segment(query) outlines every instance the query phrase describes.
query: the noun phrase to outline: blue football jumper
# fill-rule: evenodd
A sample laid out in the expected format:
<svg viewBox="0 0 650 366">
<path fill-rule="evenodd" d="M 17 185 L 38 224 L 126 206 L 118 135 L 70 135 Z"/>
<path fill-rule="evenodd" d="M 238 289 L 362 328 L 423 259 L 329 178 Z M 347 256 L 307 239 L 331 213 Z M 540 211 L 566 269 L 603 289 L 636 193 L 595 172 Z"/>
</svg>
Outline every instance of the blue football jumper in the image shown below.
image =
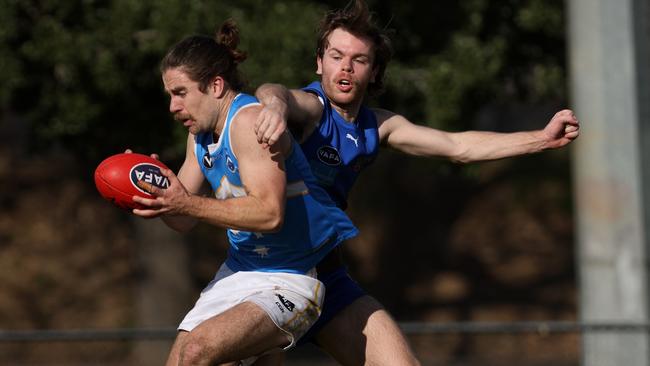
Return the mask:
<svg viewBox="0 0 650 366">
<path fill-rule="evenodd" d="M 331 105 L 323 90 L 320 82 L 314 82 L 301 90 L 317 95 L 323 103 L 324 109 L 319 125 L 301 146 L 319 183 L 342 210 L 346 208 L 348 194 L 361 171 L 375 160 L 379 150 L 379 137 L 376 116 L 372 110 L 362 106 L 354 123 L 347 122 Z M 316 334 L 333 318 L 341 311 L 357 299 L 365 295 L 364 290 L 349 276 L 346 265 L 342 265 L 329 273 L 319 273 L 317 278 L 325 284 L 326 290 L 321 316 L 308 332 L 300 339 L 299 343 L 313 342 Z"/>
<path fill-rule="evenodd" d="M 304 153 L 308 160 L 314 175 L 339 207 L 346 210 L 348 194 L 361 170 L 368 166 L 375 160 L 379 150 L 379 137 L 376 117 L 373 111 L 362 105 L 354 123 L 347 122 L 331 105 L 323 90 L 320 82 L 314 82 L 301 90 L 315 94 L 320 98 L 324 105 L 323 114 L 315 131 L 301 145 Z"/>
<path fill-rule="evenodd" d="M 328 253 L 343 241 L 357 235 L 358 231 L 343 211 L 336 206 L 312 175 L 308 164 L 298 144 L 292 139 L 292 151 L 285 161 L 287 189 L 284 223 L 280 231 L 273 233 L 259 233 L 227 229 L 230 245 L 226 262 L 227 266 L 234 271 L 259 271 L 299 273 L 304 274 L 310 270 Z M 195 135 L 195 153 L 203 173 L 211 185 L 217 199 L 224 199 L 245 196 L 246 192 L 240 177 L 237 158 L 231 147 L 230 131 L 233 120 L 239 110 L 248 106 L 260 105 L 255 97 L 245 94 L 238 94 L 232 102 L 220 138 L 215 144 L 212 132 Z"/>
</svg>

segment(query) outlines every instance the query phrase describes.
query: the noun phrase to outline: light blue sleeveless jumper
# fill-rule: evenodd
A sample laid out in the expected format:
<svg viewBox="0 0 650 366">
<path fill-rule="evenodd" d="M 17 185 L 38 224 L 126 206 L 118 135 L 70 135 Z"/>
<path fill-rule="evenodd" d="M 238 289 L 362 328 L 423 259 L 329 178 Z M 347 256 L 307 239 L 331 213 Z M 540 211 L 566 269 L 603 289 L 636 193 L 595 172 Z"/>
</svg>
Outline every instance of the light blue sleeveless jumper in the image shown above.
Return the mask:
<svg viewBox="0 0 650 366">
<path fill-rule="evenodd" d="M 304 274 L 314 267 L 324 256 L 343 241 L 357 235 L 358 231 L 343 211 L 337 207 L 326 192 L 319 186 L 299 145 L 292 138 L 292 151 L 285 161 L 287 189 L 284 223 L 280 231 L 273 233 L 256 233 L 227 229 L 230 246 L 226 263 L 233 271 L 261 271 L 299 273 Z M 255 97 L 240 93 L 232 103 L 219 140 L 215 144 L 213 132 L 195 135 L 195 153 L 204 176 L 211 185 L 217 199 L 224 199 L 245 196 L 246 192 L 240 177 L 238 160 L 231 147 L 230 132 L 232 124 L 238 111 L 246 107 L 259 104 Z"/>
</svg>

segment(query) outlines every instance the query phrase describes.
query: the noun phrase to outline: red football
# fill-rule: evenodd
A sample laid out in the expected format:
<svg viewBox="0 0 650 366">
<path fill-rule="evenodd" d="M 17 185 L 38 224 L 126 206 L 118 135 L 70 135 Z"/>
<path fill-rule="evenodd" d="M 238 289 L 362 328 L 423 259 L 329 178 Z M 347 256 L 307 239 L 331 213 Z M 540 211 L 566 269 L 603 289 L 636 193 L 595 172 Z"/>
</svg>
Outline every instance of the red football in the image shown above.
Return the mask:
<svg viewBox="0 0 650 366">
<path fill-rule="evenodd" d="M 140 180 L 161 188 L 166 188 L 170 185 L 167 178 L 161 174 L 160 168 L 168 169 L 163 163 L 149 156 L 135 153 L 120 153 L 107 158 L 99 164 L 95 171 L 94 176 L 95 184 L 99 192 L 105 199 L 121 208 L 127 209 L 140 208 L 144 208 L 139 204 L 134 202 L 131 198 L 135 195 L 147 198 L 154 197 L 136 184 Z"/>
</svg>

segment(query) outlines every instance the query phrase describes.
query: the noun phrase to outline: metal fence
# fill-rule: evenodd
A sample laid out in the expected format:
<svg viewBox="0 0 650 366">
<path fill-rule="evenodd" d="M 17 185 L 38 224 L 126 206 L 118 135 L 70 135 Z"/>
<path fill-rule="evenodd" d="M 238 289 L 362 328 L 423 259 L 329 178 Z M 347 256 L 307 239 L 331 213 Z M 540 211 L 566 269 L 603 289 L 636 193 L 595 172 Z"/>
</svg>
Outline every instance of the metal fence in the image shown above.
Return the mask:
<svg viewBox="0 0 650 366">
<path fill-rule="evenodd" d="M 650 324 L 628 323 L 588 323 L 561 321 L 527 321 L 525 322 L 468 322 L 431 323 L 415 322 L 401 322 L 400 327 L 406 335 L 480 334 L 510 334 L 533 333 L 541 335 L 547 335 L 561 333 L 645 333 L 650 331 Z M 0 342 L 64 342 L 68 341 L 79 342 L 108 341 L 144 341 L 173 340 L 176 335 L 176 328 L 135 328 L 93 329 L 65 329 L 43 330 L 0 330 Z"/>
<path fill-rule="evenodd" d="M 434 323 L 404 322 L 400 324 L 422 364 L 426 366 L 497 366 L 504 365 L 537 366 L 576 366 L 581 364 L 581 337 L 586 334 L 647 334 L 650 330 L 650 324 L 605 322 L 591 323 L 560 321 L 527 321 L 523 322 L 468 322 Z M 32 366 L 111 365 L 162 365 L 177 331 L 171 328 L 12 330 L 0 330 L 0 365 Z M 329 366 L 338 364 L 315 346 L 310 345 L 297 348 L 287 354 L 285 366 Z"/>
</svg>

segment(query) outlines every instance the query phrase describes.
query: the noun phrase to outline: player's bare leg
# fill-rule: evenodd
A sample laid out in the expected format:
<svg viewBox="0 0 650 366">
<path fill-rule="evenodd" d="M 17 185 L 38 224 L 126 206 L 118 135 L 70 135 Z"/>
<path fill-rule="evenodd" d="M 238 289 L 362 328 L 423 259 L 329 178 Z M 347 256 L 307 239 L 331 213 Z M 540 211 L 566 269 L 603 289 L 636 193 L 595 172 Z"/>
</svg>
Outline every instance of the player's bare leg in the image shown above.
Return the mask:
<svg viewBox="0 0 650 366">
<path fill-rule="evenodd" d="M 369 296 L 363 296 L 338 313 L 316 336 L 317 343 L 338 362 L 345 366 L 354 366 L 365 365 L 374 366 L 378 365 L 395 366 L 419 365 L 419 364 L 404 335 L 388 312 L 376 300 Z"/>
<path fill-rule="evenodd" d="M 179 358 L 181 347 L 184 341 L 184 339 L 189 333 L 185 331 L 180 331 L 178 334 L 173 346 L 168 357 L 166 364 L 166 366 L 177 366 L 179 363 Z M 237 362 L 225 363 L 219 366 L 238 366 L 240 361 L 235 361 Z M 272 364 L 273 365 L 281 365 L 282 360 L 280 363 Z M 261 364 L 261 366 L 265 366 L 267 365 Z M 255 365 L 259 364 L 256 361 Z"/>
<path fill-rule="evenodd" d="M 176 338 L 169 355 L 165 366 L 177 366 L 179 361 L 180 350 L 183 343 L 189 332 L 183 331 L 179 331 Z"/>
<path fill-rule="evenodd" d="M 288 336 L 276 326 L 266 313 L 254 303 L 245 302 L 203 322 L 190 332 L 180 332 L 170 353 L 167 366 L 188 365 L 205 365 L 222 364 L 247 358 L 277 348 L 281 348 L 289 344 Z"/>
</svg>

